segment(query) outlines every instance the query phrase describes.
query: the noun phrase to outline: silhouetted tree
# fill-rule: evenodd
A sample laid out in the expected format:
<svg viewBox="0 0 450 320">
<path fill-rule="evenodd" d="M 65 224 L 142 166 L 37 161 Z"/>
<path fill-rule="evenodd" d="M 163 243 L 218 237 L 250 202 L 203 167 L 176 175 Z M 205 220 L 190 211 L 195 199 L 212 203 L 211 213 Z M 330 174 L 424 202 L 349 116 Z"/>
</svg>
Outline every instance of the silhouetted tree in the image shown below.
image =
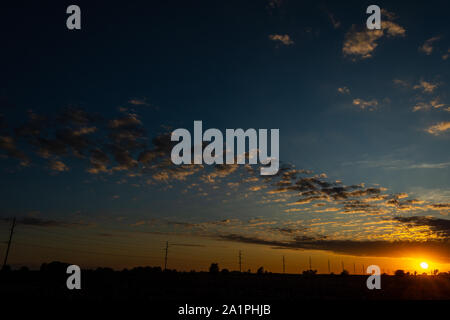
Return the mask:
<svg viewBox="0 0 450 320">
<path fill-rule="evenodd" d="M 11 271 L 11 267 L 8 265 L 4 265 L 1 270 L 1 271 L 6 272 L 7 272 Z"/>
<path fill-rule="evenodd" d="M 405 275 L 405 274 L 404 270 L 398 269 L 400 270 L 396 270 L 394 274 L 395 276 L 400 277 L 404 277 Z"/>
<path fill-rule="evenodd" d="M 61 275 L 65 276 L 67 268 L 70 264 L 68 263 L 57 261 L 53 261 L 49 263 L 43 263 L 40 268 L 40 271 L 46 273 L 54 275 Z"/>
<path fill-rule="evenodd" d="M 264 274 L 264 270 L 263 266 L 259 267 L 257 270 L 257 274 L 259 275 Z"/>
<path fill-rule="evenodd" d="M 210 268 L 209 266 L 209 271 L 211 274 L 215 274 L 219 273 L 219 268 L 218 263 L 211 263 Z"/>
<path fill-rule="evenodd" d="M 28 272 L 29 270 L 30 269 L 26 266 L 22 266 L 19 270 L 21 272 Z"/>
<path fill-rule="evenodd" d="M 317 270 L 313 270 L 309 269 L 311 270 L 305 270 L 301 273 L 304 275 L 307 276 L 315 276 L 317 272 Z"/>
<path fill-rule="evenodd" d="M 340 274 L 342 276 L 348 276 L 349 274 L 349 272 L 348 271 L 344 269 Z"/>
<path fill-rule="evenodd" d="M 229 270 L 225 268 L 226 269 L 222 269 L 221 272 L 223 274 L 229 274 Z"/>
</svg>

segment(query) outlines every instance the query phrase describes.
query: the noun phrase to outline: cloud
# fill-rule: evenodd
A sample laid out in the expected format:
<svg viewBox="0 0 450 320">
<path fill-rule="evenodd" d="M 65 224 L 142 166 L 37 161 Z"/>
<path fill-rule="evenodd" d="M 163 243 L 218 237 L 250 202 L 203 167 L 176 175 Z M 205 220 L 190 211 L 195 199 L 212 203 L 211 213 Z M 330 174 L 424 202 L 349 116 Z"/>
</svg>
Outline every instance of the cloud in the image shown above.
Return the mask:
<svg viewBox="0 0 450 320">
<path fill-rule="evenodd" d="M 407 168 L 412 169 L 442 169 L 446 168 L 450 166 L 450 162 L 445 162 L 441 163 L 426 163 L 414 164 L 407 167 Z"/>
<path fill-rule="evenodd" d="M 268 0 L 267 6 L 266 7 L 269 11 L 270 12 L 275 9 L 280 8 L 282 6 L 283 0 Z"/>
<path fill-rule="evenodd" d="M 391 38 L 396 37 L 401 37 L 405 35 L 406 31 L 403 27 L 392 21 L 393 15 L 383 9 L 382 12 L 385 16 L 381 23 L 381 29 L 377 30 L 368 30 L 364 25 L 364 29 L 358 29 L 355 25 L 346 33 L 342 51 L 345 57 L 350 57 L 354 61 L 361 59 L 365 59 L 373 57 L 373 52 L 379 46 L 378 41 L 383 37 L 387 37 Z"/>
<path fill-rule="evenodd" d="M 431 55 L 434 49 L 432 44 L 441 39 L 441 36 L 435 36 L 425 41 L 423 45 L 419 47 L 419 51 L 427 55 Z"/>
<path fill-rule="evenodd" d="M 422 111 L 426 111 L 434 109 L 442 109 L 446 111 L 450 111 L 450 107 L 447 107 L 447 105 L 443 103 L 440 102 L 440 98 L 438 97 L 435 98 L 428 102 L 418 102 L 413 108 L 413 112 Z"/>
<path fill-rule="evenodd" d="M 444 61 L 448 59 L 450 56 L 450 48 L 449 48 L 446 53 L 445 52 L 442 56 L 442 60 L 444 60 Z"/>
<path fill-rule="evenodd" d="M 332 23 L 334 29 L 338 29 L 341 25 L 341 22 L 336 19 L 334 15 L 335 14 L 333 14 L 329 12 L 328 15 L 329 18 L 331 23 Z"/>
<path fill-rule="evenodd" d="M 372 111 L 376 109 L 378 105 L 378 101 L 375 99 L 371 99 L 373 100 L 366 101 L 362 99 L 357 98 L 353 100 L 353 105 L 358 107 L 362 110 L 366 110 Z"/>
<path fill-rule="evenodd" d="M 351 215 L 355 218 L 364 219 L 395 213 L 404 210 L 438 210 L 427 207 L 433 203 L 420 204 L 416 202 L 404 200 L 400 201 L 400 197 L 384 193 L 385 189 L 378 187 L 367 187 L 363 184 L 348 186 L 339 181 L 330 181 L 324 173 L 319 174 L 306 170 L 301 170 L 290 164 L 282 163 L 279 171 L 275 176 L 265 177 L 259 176 L 257 166 L 221 165 L 212 166 L 192 165 L 174 166 L 170 160 L 170 152 L 173 144 L 168 133 L 157 134 L 152 140 L 147 136 L 142 126 L 142 122 L 139 115 L 122 111 L 119 116 L 106 119 L 99 119 L 85 112 L 72 109 L 56 121 L 30 113 L 30 121 L 18 129 L 16 138 L 36 148 L 41 155 L 45 154 L 53 170 L 59 172 L 67 170 L 66 161 L 72 154 L 69 150 L 77 150 L 77 160 L 86 162 L 89 174 L 111 174 L 121 171 L 128 177 L 137 179 L 142 176 L 141 185 L 163 185 L 163 190 L 173 188 L 172 182 L 186 181 L 190 177 L 189 183 L 179 183 L 185 186 L 180 192 L 186 191 L 196 195 L 223 196 L 225 200 L 250 201 L 246 198 L 254 198 L 258 204 L 269 203 L 286 218 L 292 216 L 305 216 L 307 220 L 313 215 L 347 219 L 344 215 Z M 243 230 L 250 228 L 263 228 L 263 223 L 253 224 L 239 225 Z M 371 108 L 373 103 L 359 99 L 358 107 Z M 206 227 L 211 228 L 212 224 L 200 223 L 193 227 L 203 232 Z M 351 237 L 356 227 L 349 226 L 347 232 L 340 235 Z M 3 146 L 9 149 L 14 140 L 4 139 Z M 258 229 L 272 233 L 275 229 L 266 229 Z M 437 165 L 429 164 L 423 168 L 437 167 Z M 176 224 L 177 228 L 187 227 L 187 225 Z M 291 227 L 280 224 L 278 228 Z M 306 213 L 301 215 L 293 214 L 296 212 Z M 331 234 L 336 231 L 325 230 Z M 316 225 L 322 221 L 313 221 Z M 340 227 L 347 228 L 344 223 Z M 164 227 L 176 226 L 172 224 Z"/>
<path fill-rule="evenodd" d="M 65 165 L 62 161 L 56 160 L 51 160 L 49 163 L 49 168 L 54 171 L 60 172 L 69 171 L 69 169 L 66 164 Z"/>
<path fill-rule="evenodd" d="M 90 151 L 90 159 L 89 161 L 91 166 L 86 170 L 88 172 L 92 174 L 98 174 L 102 172 L 107 172 L 109 171 L 107 167 L 109 163 L 109 159 L 107 154 L 101 150 L 97 148 Z"/>
<path fill-rule="evenodd" d="M 344 86 L 337 89 L 337 90 L 339 93 L 344 95 L 345 94 L 350 94 L 350 89 L 348 87 Z"/>
<path fill-rule="evenodd" d="M 419 83 L 419 84 L 413 86 L 413 89 L 417 90 L 421 90 L 425 93 L 431 93 L 440 85 L 437 83 L 433 83 L 422 80 Z"/>
<path fill-rule="evenodd" d="M 147 106 L 148 104 L 145 99 L 133 98 L 128 101 L 129 104 L 137 106 Z"/>
<path fill-rule="evenodd" d="M 170 243 L 171 246 L 175 246 L 190 247 L 206 247 L 205 245 L 197 244 L 181 243 Z"/>
<path fill-rule="evenodd" d="M 312 237 L 294 237 L 293 239 L 284 241 L 273 240 L 257 237 L 252 237 L 235 234 L 217 235 L 218 239 L 223 240 L 251 244 L 269 246 L 275 249 L 319 250 L 328 251 L 338 254 L 369 257 L 416 257 L 417 252 L 426 252 L 441 261 L 450 262 L 450 258 L 447 253 L 450 252 L 450 241 L 390 241 L 380 240 L 376 241 L 338 240 L 317 239 Z"/>
<path fill-rule="evenodd" d="M 6 156 L 9 157 L 21 160 L 21 165 L 26 166 L 29 164 L 29 158 L 21 151 L 17 148 L 15 139 L 13 137 L 9 136 L 0 136 L 0 151 L 2 150 L 6 152 Z"/>
<path fill-rule="evenodd" d="M 294 43 L 294 42 L 290 37 L 288 34 L 280 35 L 282 34 L 271 34 L 270 36 L 269 34 L 269 39 L 273 41 L 281 42 L 282 44 L 287 46 L 295 44 Z"/>
<path fill-rule="evenodd" d="M 393 83 L 398 86 L 407 87 L 409 87 L 408 81 L 407 83 L 406 81 L 399 79 L 393 79 Z"/>
<path fill-rule="evenodd" d="M 427 128 L 426 131 L 427 132 L 433 135 L 440 135 L 440 134 L 445 132 L 450 129 L 450 121 L 443 121 L 445 122 L 440 122 Z"/>
<path fill-rule="evenodd" d="M 110 127 L 114 128 L 127 127 L 135 127 L 142 124 L 142 123 L 138 118 L 137 114 L 130 113 L 122 117 L 110 121 Z"/>
<path fill-rule="evenodd" d="M 18 219 L 15 221 L 19 224 L 32 226 L 45 227 L 71 227 L 88 226 L 88 224 L 80 222 L 69 222 L 54 220 L 45 219 L 33 217 L 25 217 Z M 5 218 L 0 218 L 0 221 L 8 222 L 11 219 Z"/>
<path fill-rule="evenodd" d="M 398 221 L 409 225 L 420 226 L 425 226 L 430 227 L 431 230 L 439 236 L 446 238 L 450 238 L 450 220 L 431 217 L 421 216 L 412 216 L 410 217 L 394 217 L 394 219 Z M 450 204 L 444 204 L 440 206 L 445 206 L 448 208 Z"/>
</svg>

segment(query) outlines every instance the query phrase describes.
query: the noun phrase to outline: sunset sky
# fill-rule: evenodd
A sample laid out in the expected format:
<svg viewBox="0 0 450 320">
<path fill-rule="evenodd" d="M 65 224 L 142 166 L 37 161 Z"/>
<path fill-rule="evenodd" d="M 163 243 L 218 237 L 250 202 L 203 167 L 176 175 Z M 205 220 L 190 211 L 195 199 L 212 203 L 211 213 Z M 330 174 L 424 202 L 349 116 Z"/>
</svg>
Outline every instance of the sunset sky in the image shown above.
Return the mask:
<svg viewBox="0 0 450 320">
<path fill-rule="evenodd" d="M 78 2 L 82 16 L 82 30 L 66 29 L 66 0 L 56 4 L 1 5 L 2 60 L 0 95 L 0 241 L 0 257 L 5 253 L 12 216 L 18 219 L 8 261 L 14 267 L 26 265 L 37 269 L 43 262 L 58 260 L 89 267 L 107 266 L 119 269 L 142 265 L 163 266 L 165 245 L 169 241 L 168 268 L 206 270 L 213 261 L 223 268 L 238 270 L 238 251 L 242 251 L 243 270 L 262 267 L 273 272 L 282 272 L 282 255 L 286 258 L 286 272 L 298 273 L 308 268 L 310 256 L 313 269 L 328 273 L 328 259 L 334 273 L 342 271 L 342 261 L 347 271 L 360 273 L 370 264 L 379 265 L 386 273 L 399 269 L 422 272 L 419 262 L 428 261 L 429 270 L 450 271 L 450 21 L 450 3 L 443 1 L 377 1 L 382 10 L 382 30 L 366 30 L 366 8 L 374 1 L 257 1 L 151 1 L 115 4 Z M 260 177 L 258 165 L 176 166 L 170 162 L 170 133 L 178 127 L 193 131 L 193 120 L 202 120 L 204 128 L 280 129 L 280 169 L 278 176 Z"/>
</svg>

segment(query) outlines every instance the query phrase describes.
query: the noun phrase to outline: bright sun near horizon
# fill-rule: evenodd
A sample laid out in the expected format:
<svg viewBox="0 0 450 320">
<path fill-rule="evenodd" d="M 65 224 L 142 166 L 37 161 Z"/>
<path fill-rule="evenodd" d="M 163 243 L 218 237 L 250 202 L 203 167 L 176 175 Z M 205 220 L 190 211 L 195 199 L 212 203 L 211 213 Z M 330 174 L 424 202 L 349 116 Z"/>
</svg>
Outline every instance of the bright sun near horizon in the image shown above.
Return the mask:
<svg viewBox="0 0 450 320">
<path fill-rule="evenodd" d="M 428 267 L 429 267 L 427 262 L 421 262 L 420 265 L 422 269 L 428 269 Z"/>
</svg>

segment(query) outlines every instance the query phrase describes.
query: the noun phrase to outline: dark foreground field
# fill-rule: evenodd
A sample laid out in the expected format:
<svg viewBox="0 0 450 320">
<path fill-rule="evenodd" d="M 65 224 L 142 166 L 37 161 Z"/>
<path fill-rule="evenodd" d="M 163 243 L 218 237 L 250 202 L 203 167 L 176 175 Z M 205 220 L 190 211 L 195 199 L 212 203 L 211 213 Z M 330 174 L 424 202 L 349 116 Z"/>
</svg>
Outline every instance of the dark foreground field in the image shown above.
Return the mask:
<svg viewBox="0 0 450 320">
<path fill-rule="evenodd" d="M 161 272 L 159 268 L 138 268 L 126 271 L 114 271 L 110 269 L 83 270 L 81 278 L 82 290 L 67 290 L 66 283 L 67 276 L 65 267 L 60 264 L 40 271 L 0 271 L 0 296 L 4 298 L 39 299 L 56 299 L 71 300 L 75 299 L 92 300 L 131 299 L 182 302 L 217 302 L 246 300 L 261 303 L 265 301 L 289 301 L 315 299 L 338 300 L 356 299 L 361 300 L 407 300 L 411 299 L 430 300 L 450 300 L 450 279 L 449 275 L 431 276 L 382 276 L 380 290 L 368 290 L 366 286 L 366 276 L 316 275 L 307 276 L 303 275 L 228 273 L 213 274 L 204 272 L 199 273 Z"/>
</svg>

